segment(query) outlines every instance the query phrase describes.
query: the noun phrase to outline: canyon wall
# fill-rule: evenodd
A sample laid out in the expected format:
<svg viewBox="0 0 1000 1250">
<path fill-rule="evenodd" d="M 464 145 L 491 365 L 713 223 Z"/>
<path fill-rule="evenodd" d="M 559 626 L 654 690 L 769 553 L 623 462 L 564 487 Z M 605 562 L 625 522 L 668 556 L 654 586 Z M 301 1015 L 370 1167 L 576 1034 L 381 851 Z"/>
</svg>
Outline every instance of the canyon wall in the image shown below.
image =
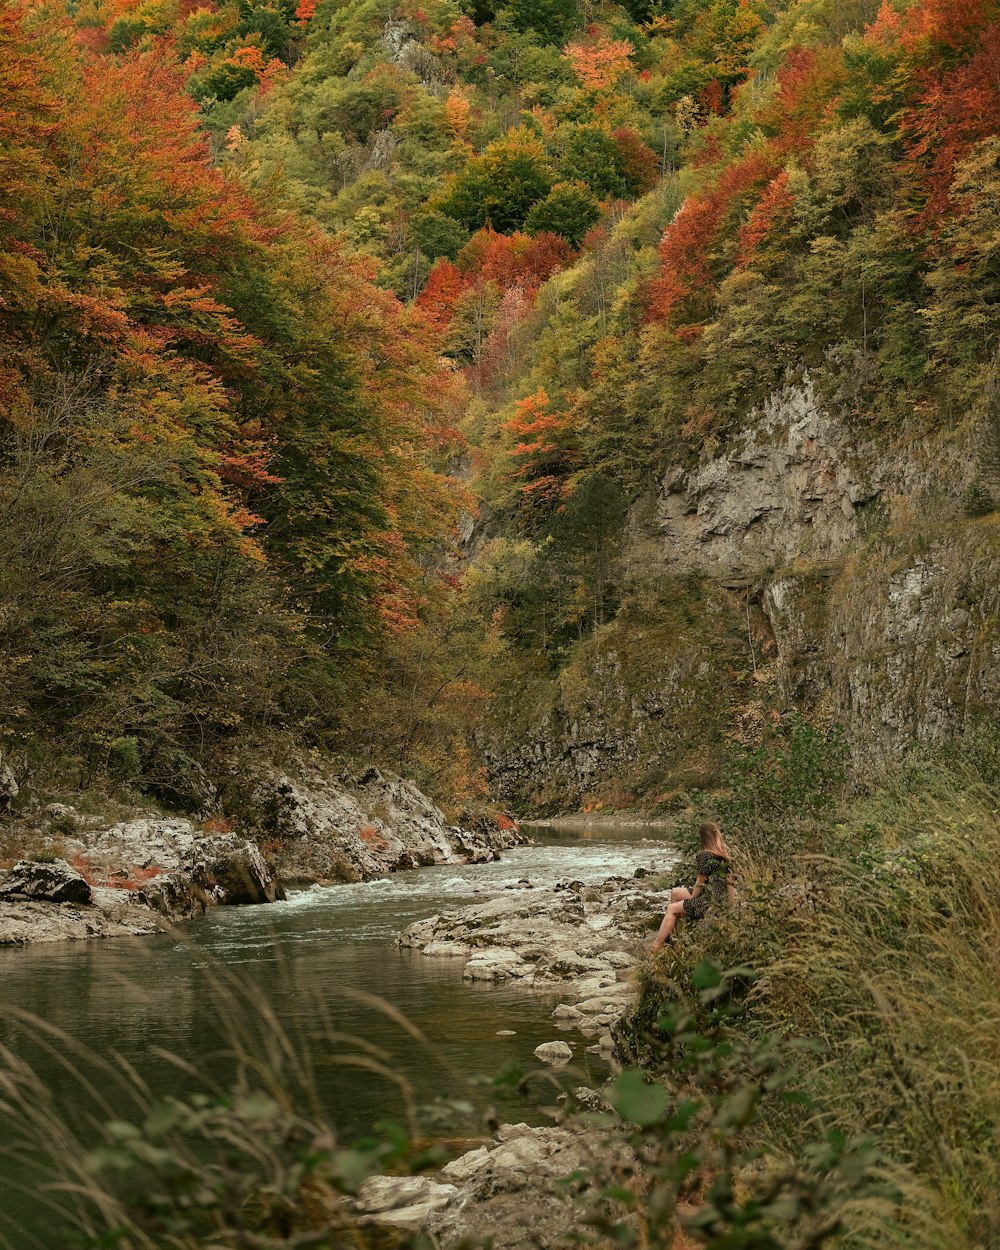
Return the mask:
<svg viewBox="0 0 1000 1250">
<path fill-rule="evenodd" d="M 631 512 L 622 577 L 627 589 L 618 619 L 582 645 L 546 690 L 525 689 L 523 710 L 492 723 L 483 746 L 498 793 L 522 807 L 545 808 L 668 796 L 710 775 L 728 742 L 753 743 L 766 723 L 794 711 L 845 729 L 856 768 L 896 757 L 911 743 L 938 743 L 957 736 L 1000 706 L 1000 513 L 969 517 L 965 497 L 978 469 L 976 423 L 930 438 L 915 428 L 891 436 L 821 400 L 808 377 L 774 395 L 722 446 L 707 445 L 697 465 L 673 465 L 662 477 L 658 493 L 637 501 Z"/>
</svg>

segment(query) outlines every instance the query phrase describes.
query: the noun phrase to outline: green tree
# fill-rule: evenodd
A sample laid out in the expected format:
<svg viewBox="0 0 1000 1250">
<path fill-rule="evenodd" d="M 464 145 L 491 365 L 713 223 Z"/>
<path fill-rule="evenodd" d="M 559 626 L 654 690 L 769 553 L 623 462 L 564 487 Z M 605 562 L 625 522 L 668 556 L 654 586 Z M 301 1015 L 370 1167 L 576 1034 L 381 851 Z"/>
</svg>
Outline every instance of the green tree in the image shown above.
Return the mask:
<svg viewBox="0 0 1000 1250">
<path fill-rule="evenodd" d="M 568 139 L 559 169 L 567 181 L 584 183 L 599 200 L 625 197 L 629 191 L 622 167 L 622 154 L 613 136 L 599 125 L 575 126 Z"/>
<path fill-rule="evenodd" d="M 489 227 L 500 233 L 510 233 L 521 228 L 533 206 L 549 193 L 554 182 L 543 151 L 538 141 L 517 137 L 509 137 L 490 144 L 482 155 L 471 160 L 445 197 L 437 204 L 437 208 L 472 231 Z"/>
<path fill-rule="evenodd" d="M 547 232 L 555 234 L 567 240 L 574 248 L 578 248 L 587 232 L 600 219 L 601 211 L 597 199 L 583 182 L 561 182 L 554 186 L 547 197 L 534 205 L 526 219 L 526 229 L 533 234 Z"/>
<path fill-rule="evenodd" d="M 427 258 L 433 261 L 444 256 L 452 262 L 471 237 L 469 231 L 452 217 L 430 209 L 424 209 L 412 217 L 410 228 L 413 240 Z"/>
<path fill-rule="evenodd" d="M 507 23 L 519 32 L 534 31 L 545 43 L 559 43 L 582 23 L 582 14 L 579 0 L 510 0 L 497 14 L 499 23 Z"/>
</svg>

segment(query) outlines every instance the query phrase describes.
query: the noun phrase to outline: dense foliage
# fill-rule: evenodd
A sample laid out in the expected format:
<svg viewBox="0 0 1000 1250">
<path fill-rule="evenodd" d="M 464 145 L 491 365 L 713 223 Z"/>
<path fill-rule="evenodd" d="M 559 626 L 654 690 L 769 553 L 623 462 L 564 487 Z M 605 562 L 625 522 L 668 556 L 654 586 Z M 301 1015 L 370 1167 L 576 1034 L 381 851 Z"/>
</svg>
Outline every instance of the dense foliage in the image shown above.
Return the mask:
<svg viewBox="0 0 1000 1250">
<path fill-rule="evenodd" d="M 106 765 L 183 792 L 186 774 L 212 745 L 270 724 L 319 733 L 334 724 L 343 692 L 393 633 L 412 627 L 435 588 L 426 557 L 448 540 L 458 499 L 439 469 L 459 437 L 451 431 L 453 396 L 420 320 L 373 283 L 369 265 L 273 195 L 250 191 L 212 162 L 174 50 L 170 45 L 94 57 L 59 16 L 7 6 L 0 19 L 5 85 L 0 115 L 5 205 L 0 222 L 2 420 L 0 424 L 0 673 L 6 735 L 22 746 L 59 736 L 85 777 Z"/>
<path fill-rule="evenodd" d="M 12 740 L 59 731 L 85 776 L 108 765 L 165 780 L 212 743 L 269 726 L 333 742 L 361 689 L 374 705 L 365 741 L 439 790 L 477 788 L 466 710 L 550 679 L 635 596 L 623 522 L 668 463 L 689 463 L 723 443 L 756 401 L 805 370 L 863 433 L 955 427 L 995 413 L 998 12 L 993 0 L 934 0 L 918 5 L 860 0 L 484 3 L 342 0 L 85 0 L 69 5 L 26 1 L 3 10 L 2 400 L 3 605 L 0 672 Z M 485 506 L 478 563 L 460 586 L 445 553 L 469 484 Z M 988 457 L 966 500 L 970 516 L 991 513 L 1000 480 Z"/>
</svg>

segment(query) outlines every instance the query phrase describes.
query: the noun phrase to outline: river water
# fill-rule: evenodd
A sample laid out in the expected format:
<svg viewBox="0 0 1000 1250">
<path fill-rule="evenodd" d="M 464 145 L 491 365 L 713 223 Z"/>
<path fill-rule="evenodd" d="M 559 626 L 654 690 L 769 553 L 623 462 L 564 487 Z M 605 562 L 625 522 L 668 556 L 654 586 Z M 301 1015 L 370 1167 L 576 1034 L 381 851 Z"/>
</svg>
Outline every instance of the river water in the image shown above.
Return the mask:
<svg viewBox="0 0 1000 1250">
<path fill-rule="evenodd" d="M 362 1138 L 382 1119 L 405 1123 L 409 1108 L 439 1108 L 443 1099 L 466 1105 L 464 1131 L 473 1133 L 490 1105 L 501 1119 L 545 1123 L 544 1109 L 558 1092 L 531 1053 L 540 1042 L 561 1038 L 573 1045 L 574 1061 L 564 1083 L 598 1082 L 608 1073 L 602 1061 L 585 1053 L 589 1038 L 556 1028 L 550 1014 L 560 995 L 511 986 L 462 982 L 462 960 L 430 959 L 395 946 L 394 937 L 411 921 L 491 896 L 525 878 L 540 886 L 567 879 L 595 882 L 644 867 L 665 871 L 678 856 L 661 828 L 531 830 L 537 845 L 512 849 L 494 864 L 421 868 L 369 883 L 311 888 L 278 905 L 216 909 L 177 932 L 150 937 L 0 949 L 0 991 L 3 1007 L 26 1011 L 54 1031 L 47 1039 L 31 1023 L 0 1014 L 0 1042 L 38 1071 L 62 1113 L 85 1139 L 95 1091 L 83 1090 L 81 1075 L 122 1115 L 114 1074 L 130 1066 L 153 1098 L 189 1093 L 200 1085 L 228 1088 L 235 1067 L 231 1038 L 252 1053 L 283 1052 L 289 1082 L 301 1085 L 344 1142 Z M 31 1199 L 18 1190 L 23 1177 L 8 1165 L 0 1175 L 0 1246 L 50 1245 Z M 491 1079 L 515 1066 L 538 1073 L 525 1094 L 499 1088 Z M 422 1131 L 445 1130 L 439 1116 L 425 1109 L 417 1114 Z M 178 1065 L 171 1055 L 195 1066 L 197 1074 Z"/>
</svg>

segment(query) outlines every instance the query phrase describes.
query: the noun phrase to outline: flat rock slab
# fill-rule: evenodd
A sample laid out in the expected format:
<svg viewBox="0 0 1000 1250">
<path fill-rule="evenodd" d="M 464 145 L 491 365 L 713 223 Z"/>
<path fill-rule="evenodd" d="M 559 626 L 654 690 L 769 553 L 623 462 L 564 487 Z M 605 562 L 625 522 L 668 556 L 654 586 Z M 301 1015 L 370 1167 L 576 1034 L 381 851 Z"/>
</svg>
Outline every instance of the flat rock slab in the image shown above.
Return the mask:
<svg viewBox="0 0 1000 1250">
<path fill-rule="evenodd" d="M 139 905 L 120 906 L 116 899 L 105 910 L 99 898 L 95 898 L 96 905 L 78 905 L 26 900 L 16 902 L 0 900 L 0 945 L 17 945 L 32 942 L 48 942 L 106 937 L 138 936 L 159 931 L 164 922 L 146 908 Z M 119 896 L 121 891 L 110 891 Z"/>
<path fill-rule="evenodd" d="M 463 969 L 463 978 L 467 980 L 495 981 L 525 978 L 533 973 L 533 965 L 516 952 L 505 948 L 498 947 L 475 951 Z"/>
</svg>

